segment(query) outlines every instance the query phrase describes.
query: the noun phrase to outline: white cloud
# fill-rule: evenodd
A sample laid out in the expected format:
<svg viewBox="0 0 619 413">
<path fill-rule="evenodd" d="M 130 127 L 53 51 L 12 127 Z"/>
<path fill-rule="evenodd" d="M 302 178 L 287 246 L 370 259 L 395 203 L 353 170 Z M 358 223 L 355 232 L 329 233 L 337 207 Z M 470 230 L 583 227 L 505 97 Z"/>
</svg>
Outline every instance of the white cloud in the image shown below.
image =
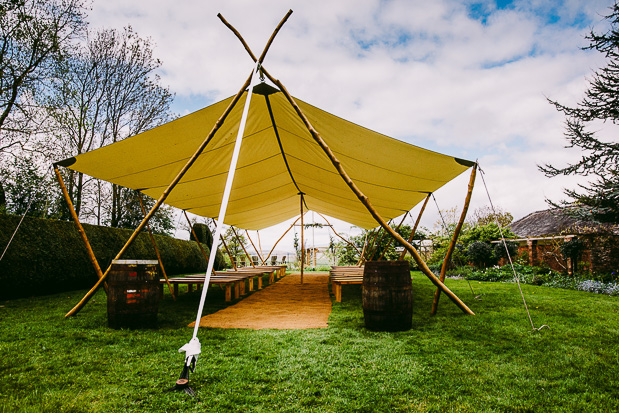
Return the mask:
<svg viewBox="0 0 619 413">
<path fill-rule="evenodd" d="M 212 102 L 234 94 L 248 75 L 253 64 L 236 38 L 215 16 L 220 11 L 242 34 L 255 54 L 259 54 L 272 31 L 291 5 L 295 11 L 274 42 L 264 65 L 297 97 L 344 118 L 402 140 L 468 159 L 480 158 L 495 202 L 518 217 L 545 207 L 544 198 L 560 199 L 563 186 L 574 187 L 578 179 L 547 179 L 535 169 L 538 163 L 562 164 L 575 155 L 563 150 L 562 116 L 546 101 L 546 96 L 572 105 L 579 100 L 586 87 L 585 77 L 604 62 L 593 52 L 580 50 L 587 43 L 584 37 L 592 26 L 603 29 L 611 1 L 595 0 L 544 1 L 538 0 L 514 1 L 510 7 L 498 11 L 494 1 L 486 1 L 482 7 L 485 19 L 472 17 L 466 1 L 377 1 L 288 2 L 281 0 L 260 1 L 229 1 L 95 0 L 90 20 L 92 28 L 132 25 L 139 35 L 151 37 L 156 44 L 155 55 L 163 61 L 161 81 L 186 102 L 193 98 Z M 461 177 L 437 193 L 443 198 L 442 209 L 463 203 L 468 177 Z M 474 195 L 474 204 L 485 205 L 484 197 Z"/>
</svg>

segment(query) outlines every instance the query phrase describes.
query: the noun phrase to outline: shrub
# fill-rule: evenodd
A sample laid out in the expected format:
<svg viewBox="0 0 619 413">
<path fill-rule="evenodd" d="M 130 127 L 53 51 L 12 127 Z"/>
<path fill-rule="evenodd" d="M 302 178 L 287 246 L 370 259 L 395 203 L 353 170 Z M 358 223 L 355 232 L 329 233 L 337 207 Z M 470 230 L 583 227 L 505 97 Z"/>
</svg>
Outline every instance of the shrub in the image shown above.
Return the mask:
<svg viewBox="0 0 619 413">
<path fill-rule="evenodd" d="M 470 260 L 473 264 L 479 268 L 486 268 L 494 263 L 494 256 L 492 247 L 488 243 L 480 241 L 475 241 L 470 244 L 467 250 L 468 256 Z"/>
<path fill-rule="evenodd" d="M 0 299 L 47 294 L 91 287 L 98 278 L 88 258 L 85 247 L 74 224 L 71 222 L 25 217 L 8 250 L 0 263 Z M 156 242 L 161 254 L 163 263 L 168 275 L 206 271 L 206 260 L 195 242 L 155 235 Z M 104 272 L 131 234 L 131 230 L 104 227 L 84 224 L 84 228 L 101 268 Z M 122 257 L 128 259 L 158 259 L 148 234 L 142 233 Z M 21 217 L 13 215 L 0 215 L 0 247 L 4 250 Z M 223 256 L 218 252 L 215 268 L 221 268 Z"/>
</svg>

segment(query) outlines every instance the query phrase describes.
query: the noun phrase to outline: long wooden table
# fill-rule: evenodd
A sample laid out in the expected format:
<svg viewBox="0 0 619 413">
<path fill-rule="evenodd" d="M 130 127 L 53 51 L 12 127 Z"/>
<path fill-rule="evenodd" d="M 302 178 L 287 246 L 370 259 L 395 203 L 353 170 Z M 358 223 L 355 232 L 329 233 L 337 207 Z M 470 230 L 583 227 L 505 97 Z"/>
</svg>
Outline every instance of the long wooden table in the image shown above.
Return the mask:
<svg viewBox="0 0 619 413">
<path fill-rule="evenodd" d="M 285 275 L 286 266 L 261 266 L 256 268 L 250 267 L 241 268 L 236 271 L 232 270 L 222 271 L 216 271 L 211 276 L 209 282 L 209 286 L 218 285 L 225 289 L 225 302 L 231 301 L 234 292 L 234 299 L 237 299 L 246 294 L 245 285 L 245 281 L 248 281 L 249 291 L 253 291 L 255 288 L 262 289 L 262 278 L 264 274 L 268 275 L 270 284 Z M 179 285 L 187 285 L 187 291 L 192 293 L 194 286 L 198 289 L 204 285 L 205 279 L 205 274 L 202 273 L 198 274 L 191 274 L 178 277 L 169 278 L 168 280 L 173 287 L 175 296 L 179 294 Z M 160 279 L 161 291 L 163 295 L 163 286 L 167 283 L 165 279 Z"/>
</svg>

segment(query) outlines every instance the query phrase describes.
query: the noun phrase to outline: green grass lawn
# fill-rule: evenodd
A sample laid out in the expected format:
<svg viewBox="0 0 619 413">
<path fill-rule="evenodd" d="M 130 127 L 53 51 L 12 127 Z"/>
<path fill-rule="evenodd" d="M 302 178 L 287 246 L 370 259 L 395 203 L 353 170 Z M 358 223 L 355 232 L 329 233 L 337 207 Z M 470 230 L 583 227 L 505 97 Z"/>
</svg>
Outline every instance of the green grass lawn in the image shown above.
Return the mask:
<svg viewBox="0 0 619 413">
<path fill-rule="evenodd" d="M 478 315 L 466 316 L 443 295 L 438 316 L 429 316 L 434 287 L 422 274 L 413 273 L 414 306 L 413 327 L 410 331 L 394 333 L 371 332 L 364 328 L 360 286 L 343 286 L 343 303 L 334 303 L 327 330 L 242 330 L 200 329 L 202 353 L 190 382 L 200 402 L 181 392 L 165 393 L 164 389 L 172 387 L 182 368 L 183 356 L 177 350 L 190 339 L 193 331 L 185 326 L 195 319 L 199 293 L 183 294 L 175 303 L 168 294 L 160 305 L 158 330 L 112 330 L 107 327 L 106 298 L 102 291 L 74 318 L 64 320 L 64 314 L 84 295 L 83 291 L 34 298 L 0 302 L 0 412 L 68 412 L 229 411 L 288 412 L 501 411 L 619 411 L 619 297 L 523 285 L 535 327 L 545 324 L 551 328 L 533 332 L 515 284 L 473 282 L 474 295 L 483 294 L 480 300 L 475 300 L 465 280 L 448 280 L 447 284 Z M 222 291 L 217 288 L 210 289 L 204 314 L 226 307 Z"/>
</svg>

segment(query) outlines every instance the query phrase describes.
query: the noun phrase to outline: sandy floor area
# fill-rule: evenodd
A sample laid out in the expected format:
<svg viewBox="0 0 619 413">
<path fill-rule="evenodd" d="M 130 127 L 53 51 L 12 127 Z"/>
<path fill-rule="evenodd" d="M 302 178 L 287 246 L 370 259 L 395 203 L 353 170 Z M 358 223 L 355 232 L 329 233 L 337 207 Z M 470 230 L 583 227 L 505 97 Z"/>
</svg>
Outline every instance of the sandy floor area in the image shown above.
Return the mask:
<svg viewBox="0 0 619 413">
<path fill-rule="evenodd" d="M 297 329 L 326 328 L 331 309 L 331 301 L 328 290 L 328 274 L 305 273 L 304 278 L 304 283 L 300 285 L 300 274 L 291 274 L 257 292 L 235 304 L 217 312 L 203 317 L 200 322 L 200 327 L 255 329 Z M 194 323 L 188 326 L 193 327 Z"/>
</svg>

